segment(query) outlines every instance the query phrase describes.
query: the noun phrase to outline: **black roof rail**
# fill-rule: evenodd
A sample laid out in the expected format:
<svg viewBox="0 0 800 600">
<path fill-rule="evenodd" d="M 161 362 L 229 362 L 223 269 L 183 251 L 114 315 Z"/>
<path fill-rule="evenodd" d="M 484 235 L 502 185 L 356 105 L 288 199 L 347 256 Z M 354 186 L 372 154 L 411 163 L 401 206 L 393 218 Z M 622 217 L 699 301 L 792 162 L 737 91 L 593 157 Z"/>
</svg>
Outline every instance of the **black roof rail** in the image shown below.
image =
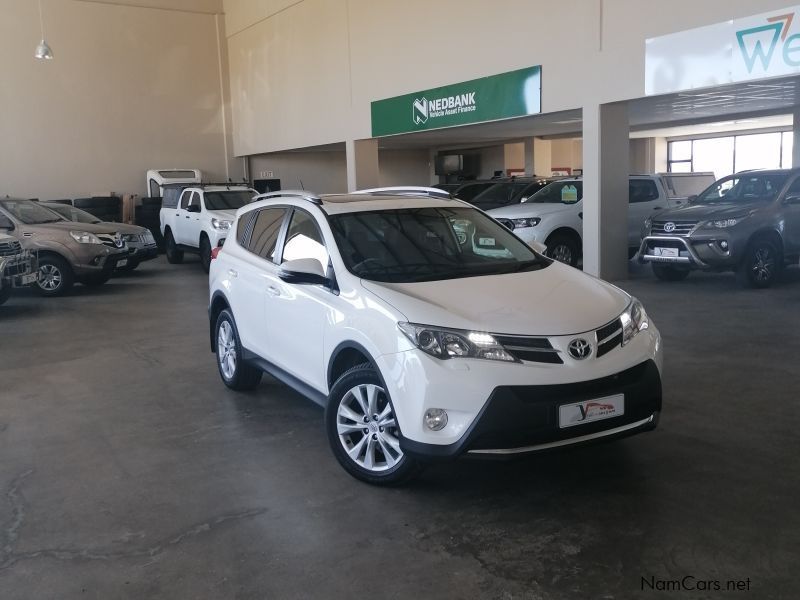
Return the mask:
<svg viewBox="0 0 800 600">
<path fill-rule="evenodd" d="M 437 188 L 418 186 L 394 186 L 390 187 L 382 187 L 359 190 L 350 193 L 360 195 L 394 195 L 427 196 L 432 198 L 445 199 L 453 199 L 453 195 L 444 190 Z"/>
</svg>

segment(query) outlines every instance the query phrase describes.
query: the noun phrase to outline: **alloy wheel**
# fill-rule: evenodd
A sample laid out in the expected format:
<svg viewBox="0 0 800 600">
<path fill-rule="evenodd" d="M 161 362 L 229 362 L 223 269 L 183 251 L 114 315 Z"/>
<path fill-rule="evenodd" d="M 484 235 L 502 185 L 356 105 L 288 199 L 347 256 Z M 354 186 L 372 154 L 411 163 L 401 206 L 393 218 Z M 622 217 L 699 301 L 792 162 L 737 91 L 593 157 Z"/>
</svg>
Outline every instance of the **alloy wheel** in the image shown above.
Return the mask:
<svg viewBox="0 0 800 600">
<path fill-rule="evenodd" d="M 221 371 L 226 379 L 232 379 L 236 372 L 236 347 L 235 338 L 232 327 L 229 321 L 224 321 L 219 325 L 218 338 L 217 355 Z"/>
<path fill-rule="evenodd" d="M 550 253 L 550 257 L 557 261 L 567 264 L 572 264 L 572 252 L 570 248 L 565 244 L 559 244 L 554 247 Z"/>
<path fill-rule="evenodd" d="M 336 419 L 336 426 L 340 442 L 351 460 L 359 466 L 369 471 L 376 472 L 389 470 L 397 464 L 403 457 L 398 438 L 399 433 L 391 405 L 383 388 L 373 384 L 360 384 L 350 389 L 344 396 L 338 407 Z"/>
<path fill-rule="evenodd" d="M 755 251 L 752 269 L 755 279 L 760 282 L 767 282 L 772 276 L 775 265 L 775 259 L 770 248 L 765 246 L 761 246 Z"/>
<path fill-rule="evenodd" d="M 61 271 L 54 265 L 50 264 L 41 265 L 39 274 L 38 285 L 44 290 L 50 292 L 57 290 L 61 286 L 63 278 Z"/>
</svg>

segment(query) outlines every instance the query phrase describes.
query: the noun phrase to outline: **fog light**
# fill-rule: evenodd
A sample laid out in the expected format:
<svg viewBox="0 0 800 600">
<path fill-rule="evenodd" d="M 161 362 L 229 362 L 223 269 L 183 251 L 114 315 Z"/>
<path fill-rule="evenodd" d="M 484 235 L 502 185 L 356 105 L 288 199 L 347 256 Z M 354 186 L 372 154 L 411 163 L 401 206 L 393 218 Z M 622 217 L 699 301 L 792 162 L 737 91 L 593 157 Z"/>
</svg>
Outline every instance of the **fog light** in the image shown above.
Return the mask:
<svg viewBox="0 0 800 600">
<path fill-rule="evenodd" d="M 719 245 L 722 250 L 727 251 L 729 246 L 727 241 L 723 240 L 719 242 Z"/>
<path fill-rule="evenodd" d="M 424 417 L 425 423 L 428 428 L 433 431 L 438 431 L 444 428 L 448 422 L 447 412 L 443 409 L 437 408 L 431 408 L 426 411 Z"/>
</svg>

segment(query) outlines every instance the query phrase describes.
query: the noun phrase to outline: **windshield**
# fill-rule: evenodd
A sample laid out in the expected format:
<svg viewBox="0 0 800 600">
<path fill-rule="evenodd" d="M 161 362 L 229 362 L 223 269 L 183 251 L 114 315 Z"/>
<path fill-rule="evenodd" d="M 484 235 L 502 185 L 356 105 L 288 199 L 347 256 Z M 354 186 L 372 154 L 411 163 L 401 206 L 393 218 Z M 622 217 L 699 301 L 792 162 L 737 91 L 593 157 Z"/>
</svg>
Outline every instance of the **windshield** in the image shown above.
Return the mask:
<svg viewBox="0 0 800 600">
<path fill-rule="evenodd" d="M 544 187 L 527 199 L 526 203 L 553 203 L 574 204 L 582 199 L 582 181 L 560 181 L 551 183 Z"/>
<path fill-rule="evenodd" d="M 207 210 L 235 210 L 244 206 L 252 200 L 254 193 L 249 190 L 241 190 L 239 191 L 205 192 L 205 206 Z"/>
<path fill-rule="evenodd" d="M 697 197 L 695 203 L 701 204 L 724 203 L 747 203 L 755 201 L 769 201 L 774 199 L 784 184 L 787 178 L 787 173 L 770 173 L 768 174 L 743 174 L 731 176 L 718 181 Z"/>
<path fill-rule="evenodd" d="M 0 205 L 10 213 L 18 220 L 24 224 L 40 224 L 65 221 L 60 215 L 59 215 L 33 201 L 27 200 L 3 200 Z"/>
<path fill-rule="evenodd" d="M 513 202 L 517 202 L 519 194 L 529 185 L 529 182 L 506 182 L 495 184 L 475 196 L 470 202 L 476 206 L 481 207 L 487 205 L 505 205 Z"/>
<path fill-rule="evenodd" d="M 57 204 L 55 205 L 47 205 L 46 207 L 66 219 L 70 221 L 82 223 L 94 224 L 101 223 L 99 219 L 93 215 L 87 212 L 69 205 L 63 204 Z"/>
<path fill-rule="evenodd" d="M 385 210 L 342 214 L 330 217 L 331 228 L 343 259 L 349 271 L 359 277 L 373 281 L 401 283 L 439 280 L 537 270 L 549 265 L 551 261 L 535 253 L 519 239 L 478 210 L 460 207 L 456 208 L 428 208 Z"/>
</svg>

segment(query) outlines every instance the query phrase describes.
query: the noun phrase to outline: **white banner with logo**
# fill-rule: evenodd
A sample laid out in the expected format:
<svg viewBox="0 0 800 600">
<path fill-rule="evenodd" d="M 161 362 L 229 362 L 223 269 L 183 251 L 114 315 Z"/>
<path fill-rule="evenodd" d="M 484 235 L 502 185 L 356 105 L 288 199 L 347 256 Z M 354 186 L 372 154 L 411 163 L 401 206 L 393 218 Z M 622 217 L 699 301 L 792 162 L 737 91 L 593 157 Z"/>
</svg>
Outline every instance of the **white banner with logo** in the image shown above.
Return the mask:
<svg viewBox="0 0 800 600">
<path fill-rule="evenodd" d="M 661 94 L 778 76 L 800 74 L 800 5 L 646 40 L 645 94 L 650 95 Z"/>
</svg>

